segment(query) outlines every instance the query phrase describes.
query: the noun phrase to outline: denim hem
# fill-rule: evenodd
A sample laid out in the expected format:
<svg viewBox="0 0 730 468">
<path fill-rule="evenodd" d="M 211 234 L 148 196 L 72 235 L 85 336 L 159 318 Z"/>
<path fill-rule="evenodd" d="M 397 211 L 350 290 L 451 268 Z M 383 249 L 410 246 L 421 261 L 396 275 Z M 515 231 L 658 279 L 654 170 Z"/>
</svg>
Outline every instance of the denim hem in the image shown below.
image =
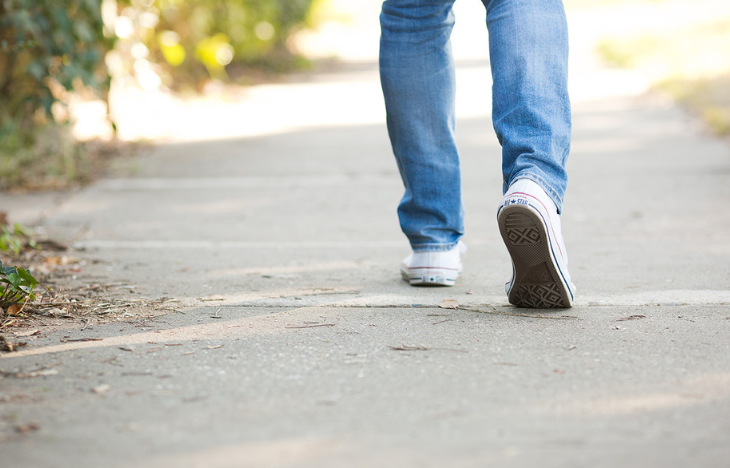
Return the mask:
<svg viewBox="0 0 730 468">
<path fill-rule="evenodd" d="M 445 252 L 453 249 L 458 244 L 459 240 L 452 243 L 426 244 L 411 245 L 413 252 Z"/>
<path fill-rule="evenodd" d="M 510 182 L 510 186 L 520 179 L 525 179 L 529 180 L 538 184 L 552 200 L 555 204 L 557 208 L 558 214 L 562 214 L 562 205 L 563 201 L 559 196 L 543 179 L 536 175 L 532 173 L 523 173 L 518 175 Z"/>
</svg>

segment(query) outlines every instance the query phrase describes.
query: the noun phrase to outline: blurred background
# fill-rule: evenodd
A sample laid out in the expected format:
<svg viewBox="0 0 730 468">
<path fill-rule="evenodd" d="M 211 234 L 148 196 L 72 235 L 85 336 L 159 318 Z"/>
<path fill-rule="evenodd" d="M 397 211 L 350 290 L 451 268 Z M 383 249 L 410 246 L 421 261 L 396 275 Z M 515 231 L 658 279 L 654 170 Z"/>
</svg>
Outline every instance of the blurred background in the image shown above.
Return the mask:
<svg viewBox="0 0 730 468">
<path fill-rule="evenodd" d="M 86 183 L 103 173 L 114 159 L 147 142 L 199 140 L 270 133 L 305 126 L 384 122 L 384 112 L 377 84 L 378 18 L 381 0 L 73 0 L 58 2 L 16 0 L 0 3 L 0 188 L 6 190 L 64 188 Z M 571 34 L 572 62 L 571 89 L 574 101 L 596 99 L 619 93 L 644 93 L 650 88 L 673 98 L 701 117 L 716 135 L 730 136 L 730 3 L 726 0 L 565 0 Z M 460 116 L 489 114 L 489 81 L 484 9 L 478 0 L 457 0 L 455 10 L 457 21 L 453 41 L 461 89 L 473 90 L 456 104 Z M 348 71 L 346 84 L 331 77 Z"/>
</svg>

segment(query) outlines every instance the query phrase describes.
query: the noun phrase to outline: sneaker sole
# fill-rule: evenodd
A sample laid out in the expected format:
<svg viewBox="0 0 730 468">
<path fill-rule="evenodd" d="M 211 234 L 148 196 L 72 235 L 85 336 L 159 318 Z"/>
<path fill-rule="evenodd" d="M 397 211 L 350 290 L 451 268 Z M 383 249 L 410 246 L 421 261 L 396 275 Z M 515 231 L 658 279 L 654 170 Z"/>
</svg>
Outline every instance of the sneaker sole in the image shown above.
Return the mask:
<svg viewBox="0 0 730 468">
<path fill-rule="evenodd" d="M 565 284 L 553 258 L 547 233 L 540 215 L 531 209 L 520 205 L 512 205 L 502 209 L 497 217 L 501 235 L 511 257 L 514 269 L 514 279 L 508 297 L 510 303 L 519 307 L 544 309 L 555 308 L 568 308 L 572 306 L 571 294 Z"/>
<path fill-rule="evenodd" d="M 459 274 L 460 273 L 447 270 L 419 268 L 412 269 L 401 269 L 402 279 L 413 285 L 436 286 L 454 286 Z"/>
</svg>

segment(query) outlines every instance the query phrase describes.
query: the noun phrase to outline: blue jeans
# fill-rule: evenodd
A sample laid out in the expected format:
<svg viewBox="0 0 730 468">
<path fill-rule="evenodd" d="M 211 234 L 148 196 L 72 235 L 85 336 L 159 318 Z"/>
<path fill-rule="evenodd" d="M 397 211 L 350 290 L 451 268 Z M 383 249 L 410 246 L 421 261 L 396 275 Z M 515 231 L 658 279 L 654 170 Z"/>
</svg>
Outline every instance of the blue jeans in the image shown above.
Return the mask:
<svg viewBox="0 0 730 468">
<path fill-rule="evenodd" d="M 414 251 L 443 251 L 452 248 L 463 234 L 463 211 L 459 159 L 455 138 L 455 76 L 449 36 L 454 25 L 453 0 L 385 0 L 381 12 L 380 74 L 387 112 L 387 126 L 393 149 L 405 188 L 398 210 L 402 230 L 408 238 Z M 493 87 L 493 125 L 502 148 L 504 192 L 515 179 L 528 178 L 540 185 L 553 200 L 560 212 L 567 182 L 565 167 L 570 148 L 571 114 L 567 86 L 568 42 L 567 27 L 562 0 L 482 0 L 486 8 Z"/>
</svg>

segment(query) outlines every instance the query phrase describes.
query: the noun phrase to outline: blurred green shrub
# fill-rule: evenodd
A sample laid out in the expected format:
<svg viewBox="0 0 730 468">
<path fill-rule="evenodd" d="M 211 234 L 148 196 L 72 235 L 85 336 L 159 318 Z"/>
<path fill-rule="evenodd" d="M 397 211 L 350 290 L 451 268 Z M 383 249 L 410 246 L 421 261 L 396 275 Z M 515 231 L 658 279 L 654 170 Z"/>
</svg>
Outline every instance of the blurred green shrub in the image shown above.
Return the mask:
<svg viewBox="0 0 730 468">
<path fill-rule="evenodd" d="M 25 132 L 52 117 L 55 112 L 62 121 L 63 110 L 54 110 L 54 104 L 61 102 L 64 92 L 83 86 L 93 89 L 101 89 L 109 83 L 104 66 L 104 56 L 111 40 L 104 37 L 99 0 L 66 0 L 62 2 L 50 2 L 43 0 L 5 0 L 0 3 L 0 100 L 0 129 L 4 134 L 4 143 L 8 145 L 7 136 L 25 136 Z"/>
<path fill-rule="evenodd" d="M 313 9 L 324 0 L 134 0 L 130 5 L 131 10 L 123 11 L 122 15 L 134 20 L 137 25 L 142 20 L 155 25 L 137 36 L 149 50 L 149 59 L 162 67 L 161 74 L 165 84 L 177 87 L 192 85 L 197 87 L 208 78 L 227 80 L 230 74 L 237 77 L 252 69 L 280 72 L 307 65 L 306 61 L 289 48 L 287 43 L 292 34 L 304 27 L 311 25 Z M 146 14 L 157 15 L 157 22 L 142 18 Z"/>
<path fill-rule="evenodd" d="M 110 86 L 110 76 L 123 87 L 134 83 L 151 91 L 165 85 L 178 89 L 201 89 L 209 79 L 247 81 L 246 76 L 259 74 L 261 70 L 281 72 L 304 66 L 308 63 L 286 44 L 294 32 L 312 23 L 312 9 L 325 0 L 1 0 L 0 5 L 0 189 L 11 187 L 58 188 L 86 181 L 95 170 L 93 160 L 84 147 L 71 140 L 67 106 L 71 93 L 98 93 L 106 100 Z"/>
<path fill-rule="evenodd" d="M 717 15 L 709 16 L 709 21 L 690 17 L 672 27 L 649 31 L 643 31 L 629 35 L 624 34 L 604 38 L 598 45 L 598 52 L 609 64 L 639 70 L 658 88 L 668 92 L 672 97 L 702 118 L 713 132 L 721 136 L 730 136 L 730 54 L 730 18 L 722 9 Z M 657 10 L 657 15 L 662 15 L 661 10 Z"/>
<path fill-rule="evenodd" d="M 106 91 L 109 81 L 104 65 L 104 55 L 111 45 L 112 39 L 104 35 L 99 0 L 66 0 L 62 2 L 39 0 L 5 0 L 0 3 L 0 182 L 4 187 L 11 180 L 17 183 L 19 166 L 33 165 L 36 158 L 32 149 L 40 133 L 46 134 L 48 129 L 66 121 L 68 117 L 65 101 L 69 91 L 82 89 Z"/>
</svg>

